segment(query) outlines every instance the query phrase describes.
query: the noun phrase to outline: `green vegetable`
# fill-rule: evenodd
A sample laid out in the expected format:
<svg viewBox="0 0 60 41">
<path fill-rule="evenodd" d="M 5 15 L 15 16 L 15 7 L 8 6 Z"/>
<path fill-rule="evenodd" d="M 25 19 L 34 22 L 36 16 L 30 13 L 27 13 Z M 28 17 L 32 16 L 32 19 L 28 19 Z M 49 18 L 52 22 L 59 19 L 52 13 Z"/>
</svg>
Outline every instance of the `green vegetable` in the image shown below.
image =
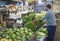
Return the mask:
<svg viewBox="0 0 60 41">
<path fill-rule="evenodd" d="M 33 31 L 35 31 L 35 27 L 32 21 L 29 22 L 24 25 L 24 26 L 32 30 Z"/>
<path fill-rule="evenodd" d="M 33 18 L 34 20 L 36 15 L 34 14 L 29 14 L 27 17 L 27 15 L 22 18 L 22 20 L 24 24 L 33 20 Z"/>
<path fill-rule="evenodd" d="M 43 24 L 43 22 L 40 22 L 40 18 L 36 18 L 37 27 L 41 27 Z"/>
<path fill-rule="evenodd" d="M 30 29 L 26 27 L 23 27 L 19 28 L 11 28 L 0 31 L 0 38 L 3 39 L 1 38 L 10 39 L 14 41 L 26 41 L 26 38 L 29 38 L 27 39 L 31 38 L 31 37 L 33 33 L 34 32 Z"/>
<path fill-rule="evenodd" d="M 44 38 L 42 37 L 47 37 L 48 35 L 47 28 L 40 28 L 37 32 L 37 39 Z"/>
</svg>

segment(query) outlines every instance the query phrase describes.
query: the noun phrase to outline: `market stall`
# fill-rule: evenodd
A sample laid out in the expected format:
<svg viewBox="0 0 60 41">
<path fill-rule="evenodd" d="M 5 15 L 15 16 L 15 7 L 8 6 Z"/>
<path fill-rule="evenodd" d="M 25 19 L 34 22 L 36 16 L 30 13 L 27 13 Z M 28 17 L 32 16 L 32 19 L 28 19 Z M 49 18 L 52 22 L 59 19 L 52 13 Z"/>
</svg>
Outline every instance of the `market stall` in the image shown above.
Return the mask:
<svg viewBox="0 0 60 41">
<path fill-rule="evenodd" d="M 42 33 L 40 36 L 40 37 L 35 37 L 36 36 L 36 34 L 34 34 L 36 30 L 36 26 L 41 27 L 42 23 L 39 23 L 39 18 L 43 17 L 45 15 L 45 13 L 41 15 L 41 14 L 39 15 L 39 14 L 36 15 L 35 13 L 30 13 L 29 15 L 25 16 L 22 18 L 23 23 L 24 24 L 23 27 L 20 28 L 14 27 L 12 28 L 9 25 L 8 28 L 1 30 L 0 36 L 1 35 L 0 38 L 1 38 L 1 41 L 3 40 L 6 41 L 7 40 L 15 41 L 15 40 L 20 41 L 21 40 L 21 41 L 26 41 L 27 39 L 28 41 L 34 41 L 35 39 L 37 39 L 37 38 L 40 39 L 40 38 L 45 37 L 45 34 L 43 32 L 47 30 L 45 28 L 41 28 L 41 30 L 42 32 L 40 32 L 40 30 L 38 31 L 38 33 Z M 11 23 L 12 26 L 12 22 L 14 22 L 14 21 L 9 21 L 14 19 L 8 19 L 7 23 L 9 22 L 9 23 Z M 36 21 L 33 21 L 34 19 L 36 19 Z M 37 24 L 35 23 L 37 21 Z M 45 29 L 44 31 L 42 30 Z M 22 34 L 22 36 L 20 34 Z M 39 34 L 37 34 L 39 36 Z M 46 32 L 47 35 L 47 32 Z M 37 17 L 35 18 L 35 17 Z M 39 25 L 39 24 L 41 24 Z M 4 32 L 6 32 L 4 33 Z M 23 33 L 25 33 L 23 34 Z M 42 35 L 42 34 L 44 34 Z M 10 28 L 9 28 L 10 27 Z M 10 33 L 11 32 L 11 33 Z M 18 38 L 19 37 L 19 38 Z"/>
<path fill-rule="evenodd" d="M 5 26 L 6 27 L 1 26 L 0 24 L 1 27 L 0 28 L 2 28 L 0 31 L 0 41 L 42 41 L 46 40 L 46 39 L 48 36 L 47 28 L 45 27 L 47 27 L 46 22 L 47 24 L 46 20 L 45 20 L 41 22 L 40 19 L 44 17 L 46 14 L 45 7 L 47 3 L 44 1 L 37 1 L 37 2 L 36 6 L 33 2 L 35 1 L 33 0 L 28 0 L 27 2 L 27 0 L 24 2 L 22 2 L 22 0 L 21 1 L 19 0 L 21 3 L 20 5 L 18 1 L 18 4 L 13 4 L 5 5 L 5 10 L 8 10 L 6 11 L 0 15 L 0 20 L 1 18 L 0 22 L 5 22 L 7 24 L 3 26 Z M 2 19 L 3 15 L 2 17 L 2 14 L 7 14 L 7 18 L 6 15 L 4 18 L 5 20 Z M 32 2 L 33 4 L 31 6 L 28 4 Z M 36 7 L 37 8 L 34 7 L 35 5 Z M 37 12 L 34 11 L 35 9 L 36 11 Z M 17 0 L 12 0 L 15 1 Z M 25 2 L 25 6 L 24 4 Z M 3 25 L 3 24 L 5 23 L 1 24 Z M 47 2 L 48 2 L 48 1 L 47 0 Z M 38 4 L 38 2 L 39 2 L 39 3 Z M 1 12 L 0 11 L 0 13 L 1 13 Z M 8 13 L 5 13 L 6 12 Z M 57 14 L 57 16 L 58 16 L 58 15 Z M 4 21 L 2 21 L 2 20 L 3 20 Z"/>
</svg>

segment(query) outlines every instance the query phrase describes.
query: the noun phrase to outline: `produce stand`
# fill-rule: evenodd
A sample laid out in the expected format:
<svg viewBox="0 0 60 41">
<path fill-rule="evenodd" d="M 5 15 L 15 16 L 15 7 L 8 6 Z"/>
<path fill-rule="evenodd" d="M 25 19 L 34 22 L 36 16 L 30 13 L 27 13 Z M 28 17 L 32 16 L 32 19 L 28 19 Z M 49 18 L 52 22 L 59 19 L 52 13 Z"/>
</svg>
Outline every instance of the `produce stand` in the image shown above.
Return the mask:
<svg viewBox="0 0 60 41">
<path fill-rule="evenodd" d="M 7 12 L 12 15 L 11 16 L 9 15 L 9 17 L 6 19 L 6 26 L 7 28 L 3 28 L 1 30 L 0 38 L 7 38 L 7 39 L 11 39 L 11 41 L 26 41 L 27 39 L 26 38 L 28 38 L 28 41 L 36 41 L 37 40 L 37 32 L 36 31 L 38 31 L 38 29 L 41 29 L 36 27 L 40 27 L 39 25 L 41 25 L 42 24 L 42 22 L 40 22 L 39 18 L 40 18 L 45 15 L 42 15 L 42 16 L 36 19 L 36 21 L 33 20 L 36 18 L 36 13 L 34 13 L 33 11 L 28 10 L 20 12 L 21 8 L 18 7 L 15 7 L 15 5 L 14 4 L 12 4 L 10 6 L 8 4 L 6 9 L 10 10 Z M 23 24 L 25 24 L 25 25 L 23 25 L 23 27 L 19 26 L 19 28 L 18 28 L 18 25 L 20 25 L 21 24 L 22 25 L 22 21 L 24 22 Z M 21 19 L 22 21 L 18 20 L 18 18 L 23 18 Z M 19 13 L 22 17 L 19 16 Z M 18 22 L 15 21 L 18 20 Z M 38 24 L 37 26 L 36 23 Z M 15 17 L 14 15 L 16 15 Z M 15 18 L 14 20 L 13 18 Z M 6 29 L 5 31 L 4 29 Z M 34 32 L 33 30 L 35 30 Z M 14 17 L 12 18 L 12 17 Z M 36 21 L 38 21 L 36 22 Z M 19 23 L 19 22 L 21 22 Z M 16 26 L 14 27 L 14 26 Z M 26 9 L 26 8 L 25 8 Z M 18 12 L 18 13 L 17 12 Z M 17 14 L 16 14 L 17 13 Z M 18 16 L 19 16 L 19 17 Z M 17 18 L 18 17 L 18 18 Z M 23 17 L 24 17 L 24 18 Z M 24 20 L 23 19 L 24 19 Z M 38 19 L 38 20 L 37 20 Z M 38 23 L 37 22 L 38 22 Z M 40 23 L 41 23 L 41 24 Z M 21 28 L 20 28 L 21 27 Z M 35 27 L 35 28 L 34 27 Z M 40 39 L 40 38 L 39 39 Z M 24 39 L 25 39 L 25 40 Z"/>
<path fill-rule="evenodd" d="M 37 32 L 40 28 L 40 27 L 37 27 L 36 26 L 35 31 L 32 36 L 28 41 L 37 41 Z M 41 27 L 46 23 L 46 22 L 47 21 L 43 22 L 43 25 Z M 45 36 L 44 40 L 46 38 Z M 35 22 L 36 22 L 36 21 L 35 20 Z"/>
<path fill-rule="evenodd" d="M 6 19 L 6 26 L 7 26 L 7 28 L 11 28 L 7 30 L 11 31 L 12 33 L 13 29 L 14 29 L 14 32 L 16 29 L 13 28 L 13 25 L 16 23 L 16 20 L 11 18 L 8 18 Z M 34 14 L 32 13 L 31 14 L 27 14 L 28 15 L 26 19 L 28 18 L 28 21 L 27 22 L 30 22 L 32 24 L 30 25 L 32 27 L 32 26 L 35 27 L 35 30 L 36 30 L 36 23 L 35 23 L 36 21 L 33 21 L 35 19 L 35 13 Z M 28 39 L 28 41 L 36 41 L 36 38 L 38 38 L 36 37 L 37 35 L 36 35 L 36 31 L 31 35 L 31 37 Z M 17 29 L 17 32 L 19 31 L 19 29 Z M 15 34 L 16 32 L 11 35 Z M 25 15 L 22 15 L 25 16 Z M 33 31 L 31 30 L 31 31 Z M 13 29 L 12 28 L 13 28 Z M 33 28 L 34 29 L 34 28 Z M 4 30 L 3 30 L 4 31 Z M 20 34 L 20 33 L 19 34 Z"/>
<path fill-rule="evenodd" d="M 38 40 L 37 38 L 37 34 L 35 32 L 30 39 L 27 41 L 39 41 L 39 38 Z M 47 41 L 47 37 L 44 37 L 40 39 L 40 41 Z M 41 39 L 42 39 L 43 40 L 41 40 Z"/>
<path fill-rule="evenodd" d="M 35 32 L 32 36 L 28 41 L 37 41 L 37 34 Z M 44 37 L 42 38 L 43 39 L 43 41 L 46 41 L 47 37 Z M 44 39 L 43 38 L 44 38 Z"/>
<path fill-rule="evenodd" d="M 13 24 L 17 21 L 16 20 L 9 18 L 8 18 L 6 22 L 8 25 L 8 29 L 9 28 L 12 28 Z M 31 39 L 30 37 L 28 41 L 36 41 L 36 35 L 37 37 L 36 32 L 34 32 L 32 36 L 31 35 Z M 11 26 L 9 26 L 10 25 L 11 23 Z M 36 29 L 36 28 L 35 27 L 35 29 Z M 19 30 L 18 29 L 18 31 L 19 31 Z"/>
<path fill-rule="evenodd" d="M 36 34 L 35 32 L 29 40 L 30 41 L 36 41 Z M 59 17 L 60 13 L 58 13 L 56 14 L 57 22 L 60 21 L 60 18 L 59 20 L 60 16 Z M 59 33 L 60 30 L 57 30 L 58 32 L 55 32 L 58 34 Z M 59 25 L 60 23 L 56 23 Z M 60 26 L 56 26 L 58 27 Z M 59 28 L 57 28 L 57 29 L 58 29 Z M 55 37 L 56 37 L 56 36 L 55 35 Z"/>
</svg>

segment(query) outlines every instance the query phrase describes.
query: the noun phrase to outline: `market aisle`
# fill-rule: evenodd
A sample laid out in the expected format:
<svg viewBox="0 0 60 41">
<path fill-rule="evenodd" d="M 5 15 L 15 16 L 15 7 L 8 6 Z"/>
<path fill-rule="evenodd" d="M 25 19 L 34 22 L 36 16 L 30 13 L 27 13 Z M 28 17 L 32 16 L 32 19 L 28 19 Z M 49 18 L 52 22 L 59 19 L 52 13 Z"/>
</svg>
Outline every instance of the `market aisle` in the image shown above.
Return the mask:
<svg viewBox="0 0 60 41">
<path fill-rule="evenodd" d="M 60 41 L 60 20 L 57 20 L 57 27 L 55 37 L 54 41 Z"/>
<path fill-rule="evenodd" d="M 60 20 L 57 20 L 57 25 L 55 37 L 54 41 L 60 41 Z M 55 13 L 60 13 L 60 3 L 56 4 L 53 4 L 53 9 Z M 59 17 L 59 19 L 60 19 L 60 18 Z"/>
</svg>

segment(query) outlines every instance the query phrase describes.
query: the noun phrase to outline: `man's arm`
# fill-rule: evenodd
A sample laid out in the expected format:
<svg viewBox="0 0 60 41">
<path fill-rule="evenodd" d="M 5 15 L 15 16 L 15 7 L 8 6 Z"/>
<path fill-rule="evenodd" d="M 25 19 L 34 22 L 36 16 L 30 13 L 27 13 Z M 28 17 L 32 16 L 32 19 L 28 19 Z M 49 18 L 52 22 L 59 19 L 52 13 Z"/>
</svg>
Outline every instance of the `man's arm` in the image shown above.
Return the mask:
<svg viewBox="0 0 60 41">
<path fill-rule="evenodd" d="M 49 13 L 47 13 L 44 17 L 40 19 L 42 21 L 49 18 Z"/>
</svg>

